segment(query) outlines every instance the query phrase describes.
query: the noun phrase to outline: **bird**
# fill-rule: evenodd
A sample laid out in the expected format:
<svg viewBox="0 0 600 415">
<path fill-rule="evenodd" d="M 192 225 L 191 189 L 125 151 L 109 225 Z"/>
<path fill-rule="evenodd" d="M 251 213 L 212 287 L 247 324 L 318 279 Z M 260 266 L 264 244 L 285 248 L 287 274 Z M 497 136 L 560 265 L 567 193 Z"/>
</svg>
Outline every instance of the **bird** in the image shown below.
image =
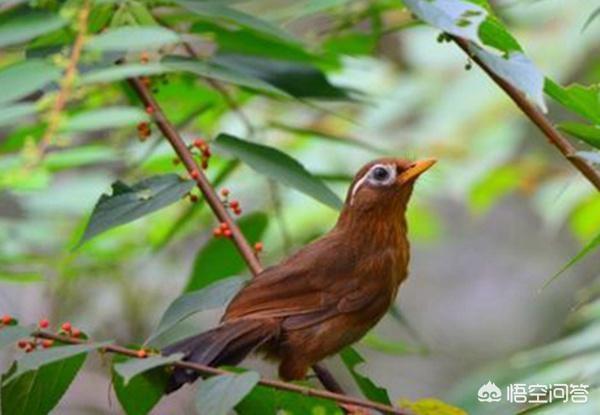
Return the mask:
<svg viewBox="0 0 600 415">
<path fill-rule="evenodd" d="M 410 253 L 407 235 L 406 209 L 417 178 L 436 163 L 433 158 L 416 161 L 388 157 L 375 160 L 362 167 L 353 179 L 337 222 L 327 234 L 305 246 L 278 264 L 263 270 L 236 294 L 228 305 L 220 322 L 216 327 L 198 335 L 186 338 L 161 350 L 164 355 L 183 353 L 183 360 L 217 367 L 223 365 L 237 365 L 248 355 L 254 352 L 264 352 L 267 359 L 279 361 L 279 377 L 287 382 L 305 378 L 311 366 L 361 339 L 385 314 L 394 302 L 400 285 L 407 278 Z M 175 367 L 167 384 L 166 392 L 170 393 L 198 378 L 197 372 Z"/>
</svg>

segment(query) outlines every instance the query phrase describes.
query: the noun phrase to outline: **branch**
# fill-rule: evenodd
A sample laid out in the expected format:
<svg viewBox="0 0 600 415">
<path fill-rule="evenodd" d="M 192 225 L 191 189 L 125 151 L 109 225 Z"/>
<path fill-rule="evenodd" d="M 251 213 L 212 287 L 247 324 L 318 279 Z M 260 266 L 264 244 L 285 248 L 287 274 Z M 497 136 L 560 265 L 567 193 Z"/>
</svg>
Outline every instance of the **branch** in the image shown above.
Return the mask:
<svg viewBox="0 0 600 415">
<path fill-rule="evenodd" d="M 221 201 L 185 143 L 177 131 L 167 118 L 147 86 L 138 78 L 129 78 L 128 82 L 145 106 L 153 108 L 154 120 L 175 151 L 190 175 L 196 182 L 206 201 L 219 221 L 227 224 L 232 233 L 232 237 L 235 245 L 254 276 L 256 276 L 262 271 L 262 267 L 253 250 L 237 225 L 232 219 L 227 210 Z M 341 392 L 341 388 L 337 382 L 333 381 L 333 377 L 324 366 L 314 368 L 318 378 L 326 389 Z"/>
<path fill-rule="evenodd" d="M 400 415 L 409 415 L 408 412 L 383 404 L 349 396 L 338 393 L 302 386 L 296 384 L 270 379 L 261 378 L 258 383 L 264 386 L 308 396 L 330 400 L 342 404 L 358 406 L 365 408 L 373 409 L 387 414 Z M 173 362 L 171 366 L 192 370 L 206 376 L 213 376 L 234 373 L 229 371 L 224 370 L 205 365 L 183 361 Z M 37 338 L 48 339 L 72 345 L 83 344 L 90 342 L 88 340 L 42 331 L 36 331 L 31 335 Z M 134 358 L 143 358 L 138 355 L 139 351 L 114 344 L 111 344 L 99 349 L 103 352 L 118 354 Z"/>
<path fill-rule="evenodd" d="M 556 147 L 571 164 L 577 169 L 600 191 L 600 173 L 584 160 L 575 156 L 576 148 L 564 137 L 560 133 L 546 117 L 517 89 L 498 75 L 475 55 L 470 52 L 468 41 L 462 38 L 451 35 L 452 40 L 475 62 L 481 67 L 484 71 L 513 101 L 525 114 L 541 131 L 548 139 L 550 143 Z"/>
</svg>

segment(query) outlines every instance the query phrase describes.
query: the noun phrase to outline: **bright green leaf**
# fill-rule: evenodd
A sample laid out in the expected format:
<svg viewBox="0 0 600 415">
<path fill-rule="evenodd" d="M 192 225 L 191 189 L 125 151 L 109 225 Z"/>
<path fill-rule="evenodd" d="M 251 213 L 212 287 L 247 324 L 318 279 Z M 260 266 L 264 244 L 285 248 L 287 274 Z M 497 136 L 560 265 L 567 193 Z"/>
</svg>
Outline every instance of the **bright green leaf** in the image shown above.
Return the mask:
<svg viewBox="0 0 600 415">
<path fill-rule="evenodd" d="M 410 413 L 416 415 L 468 415 L 467 412 L 461 409 L 450 405 L 436 398 L 426 398 L 411 402 L 403 399 L 400 403 L 401 408 L 410 410 Z"/>
<path fill-rule="evenodd" d="M 110 162 L 118 159 L 117 153 L 110 147 L 94 145 L 86 145 L 86 146 L 67 148 L 62 148 L 57 151 L 50 152 L 44 159 L 44 166 L 50 170 L 55 171 L 104 162 Z"/>
<path fill-rule="evenodd" d="M 110 29 L 90 39 L 86 44 L 86 48 L 91 49 L 105 51 L 131 51 L 152 50 L 157 49 L 163 46 L 176 43 L 180 41 L 180 37 L 178 33 L 161 26 L 126 26 L 112 29 Z"/>
<path fill-rule="evenodd" d="M 153 355 L 143 359 L 130 359 L 125 362 L 119 363 L 114 365 L 115 372 L 120 375 L 123 379 L 124 386 L 127 386 L 132 378 L 150 370 L 159 367 L 168 365 L 180 360 L 184 355 L 180 353 L 176 353 L 168 356 Z"/>
<path fill-rule="evenodd" d="M 229 240 L 212 238 L 199 252 L 196 257 L 191 275 L 185 289 L 185 292 L 196 291 L 224 278 L 240 274 L 246 269 L 246 264 Z M 243 217 L 238 223 L 242 232 L 250 243 L 258 242 L 266 230 L 268 223 L 268 217 L 262 213 L 253 213 Z"/>
<path fill-rule="evenodd" d="M 215 146 L 228 152 L 241 160 L 257 172 L 265 175 L 286 185 L 294 188 L 335 209 L 341 209 L 342 203 L 338 196 L 329 189 L 325 184 L 310 173 L 297 161 L 288 155 L 274 148 L 240 139 L 227 134 L 220 134 L 215 141 Z"/>
<path fill-rule="evenodd" d="M 245 372 L 240 374 L 225 374 L 209 378 L 200 382 L 196 396 L 195 405 L 198 411 L 204 415 L 228 415 L 238 403 L 247 395 L 248 395 L 257 384 L 260 378 L 257 372 Z"/>
<path fill-rule="evenodd" d="M 112 195 L 103 194 L 96 204 L 84 233 L 77 246 L 97 235 L 109 229 L 135 220 L 178 201 L 193 188 L 194 182 L 190 180 L 185 180 L 174 174 L 149 177 L 130 186 L 120 181 L 112 183 Z"/>
<path fill-rule="evenodd" d="M 600 234 L 599 234 L 589 242 L 576 256 L 569 260 L 567 264 L 553 276 L 544 283 L 542 289 L 546 287 L 562 274 L 568 269 L 575 264 L 585 257 L 585 256 L 593 251 L 600 246 Z"/>
<path fill-rule="evenodd" d="M 232 277 L 219 280 L 196 291 L 186 293 L 175 299 L 169 306 L 161 318 L 157 328 L 153 332 L 145 343 L 150 343 L 155 339 L 173 327 L 179 322 L 196 313 L 226 305 L 240 289 L 247 279 L 239 277 Z"/>
<path fill-rule="evenodd" d="M 562 131 L 571 135 L 584 141 L 595 148 L 600 149 L 600 125 L 588 125 L 572 122 L 563 122 L 565 123 L 558 124 L 558 128 Z"/>
<path fill-rule="evenodd" d="M 42 88 L 51 82 L 58 80 L 61 75 L 61 70 L 41 59 L 30 59 L 9 66 L 0 70 L 0 90 L 3 92 L 0 95 L 0 103 L 9 102 L 26 96 L 33 92 Z M 0 112 L 0 121 L 3 117 Z"/>
<path fill-rule="evenodd" d="M 373 332 L 368 333 L 361 339 L 360 344 L 377 351 L 388 354 L 393 355 L 405 355 L 411 353 L 418 351 L 414 348 L 409 346 L 405 343 L 400 341 L 391 341 L 380 337 Z"/>
<path fill-rule="evenodd" d="M 129 78 L 143 76 L 147 76 L 170 72 L 171 69 L 160 63 L 154 62 L 143 64 L 129 64 L 117 65 L 104 68 L 100 68 L 89 71 L 82 75 L 80 81 L 82 84 L 101 83 L 108 83 Z"/>
<path fill-rule="evenodd" d="M 491 171 L 488 175 L 483 177 L 480 181 L 475 184 L 471 190 L 470 197 L 470 206 L 475 213 L 482 214 L 489 210 L 497 200 L 506 195 L 517 188 L 522 178 L 522 172 L 518 167 L 511 165 L 506 165 Z"/>
<path fill-rule="evenodd" d="M 7 20 L 0 24 L 0 48 L 10 45 L 27 41 L 36 37 L 56 30 L 62 27 L 69 22 L 58 15 L 41 12 L 29 12 Z"/>
<path fill-rule="evenodd" d="M 87 111 L 77 114 L 68 119 L 62 127 L 64 131 L 76 132 L 109 129 L 132 125 L 148 121 L 148 115 L 140 109 L 135 107 L 111 107 Z"/>
<path fill-rule="evenodd" d="M 364 359 L 353 347 L 346 347 L 340 354 L 341 359 L 349 371 L 365 397 L 372 401 L 382 403 L 387 405 L 391 404 L 387 391 L 383 388 L 377 385 L 370 379 L 366 376 L 360 373 L 356 368 L 366 362 Z"/>
<path fill-rule="evenodd" d="M 45 280 L 39 273 L 31 272 L 8 272 L 0 270 L 0 281 L 4 282 L 15 283 L 26 283 L 41 282 Z"/>
<path fill-rule="evenodd" d="M 562 87 L 551 80 L 547 79 L 545 85 L 545 92 L 555 100 L 566 108 L 583 117 L 592 123 L 596 124 L 600 124 L 600 85 L 593 85 L 588 87 L 577 84 L 573 84 L 566 87 Z"/>
</svg>

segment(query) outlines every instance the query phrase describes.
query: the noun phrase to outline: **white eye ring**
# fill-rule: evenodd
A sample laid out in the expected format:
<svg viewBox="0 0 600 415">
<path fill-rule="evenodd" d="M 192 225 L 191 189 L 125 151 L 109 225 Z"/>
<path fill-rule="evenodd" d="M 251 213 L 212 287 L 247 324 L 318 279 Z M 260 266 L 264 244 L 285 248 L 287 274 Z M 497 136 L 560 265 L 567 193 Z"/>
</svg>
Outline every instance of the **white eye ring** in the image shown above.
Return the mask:
<svg viewBox="0 0 600 415">
<path fill-rule="evenodd" d="M 355 184 L 352 190 L 351 195 L 350 204 L 352 204 L 355 195 L 364 183 L 366 181 L 371 185 L 379 187 L 391 185 L 396 179 L 396 169 L 395 165 L 389 164 L 376 164 L 369 169 Z M 380 175 L 381 168 L 387 172 L 387 178 L 377 177 L 375 175 Z M 377 174 L 375 173 L 377 170 Z"/>
</svg>

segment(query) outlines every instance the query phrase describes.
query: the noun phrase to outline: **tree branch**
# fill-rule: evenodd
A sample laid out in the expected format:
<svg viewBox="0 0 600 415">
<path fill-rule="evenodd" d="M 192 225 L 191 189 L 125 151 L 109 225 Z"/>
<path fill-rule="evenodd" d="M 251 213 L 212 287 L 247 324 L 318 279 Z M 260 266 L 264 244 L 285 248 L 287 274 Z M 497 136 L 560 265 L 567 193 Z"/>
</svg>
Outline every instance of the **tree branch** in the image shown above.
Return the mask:
<svg viewBox="0 0 600 415">
<path fill-rule="evenodd" d="M 564 137 L 560 133 L 546 117 L 517 89 L 498 75 L 475 55 L 470 52 L 468 41 L 462 38 L 451 35 L 452 40 L 500 87 L 524 113 L 541 131 L 548 139 L 551 144 L 555 146 L 572 165 L 577 169 L 600 191 L 600 173 L 584 160 L 580 158 L 576 157 L 576 148 Z"/>
<path fill-rule="evenodd" d="M 226 222 L 232 232 L 232 237 L 235 245 L 254 276 L 258 275 L 262 271 L 262 267 L 257 257 L 237 225 L 231 217 L 183 140 L 177 131 L 167 118 L 147 86 L 138 78 L 129 78 L 128 82 L 145 106 L 153 109 L 154 120 L 163 134 L 175 151 L 190 175 L 196 182 L 206 201 L 220 222 Z M 314 367 L 318 378 L 325 388 L 331 391 L 341 391 L 341 388 L 324 366 Z"/>
<path fill-rule="evenodd" d="M 365 408 L 373 409 L 387 414 L 400 415 L 409 415 L 409 413 L 403 410 L 379 403 L 349 396 L 339 393 L 306 387 L 291 383 L 270 379 L 261 378 L 258 383 L 264 386 L 308 396 L 330 400 L 342 404 L 358 406 Z M 213 376 L 234 373 L 229 371 L 224 370 L 205 365 L 183 361 L 180 361 L 170 364 L 175 367 L 193 370 L 205 376 Z M 91 341 L 43 331 L 36 331 L 32 333 L 33 337 L 52 340 L 72 345 L 85 344 Z M 111 344 L 99 349 L 102 351 L 126 356 L 134 358 L 142 358 L 138 355 L 139 350 L 131 349 L 115 344 Z"/>
</svg>

